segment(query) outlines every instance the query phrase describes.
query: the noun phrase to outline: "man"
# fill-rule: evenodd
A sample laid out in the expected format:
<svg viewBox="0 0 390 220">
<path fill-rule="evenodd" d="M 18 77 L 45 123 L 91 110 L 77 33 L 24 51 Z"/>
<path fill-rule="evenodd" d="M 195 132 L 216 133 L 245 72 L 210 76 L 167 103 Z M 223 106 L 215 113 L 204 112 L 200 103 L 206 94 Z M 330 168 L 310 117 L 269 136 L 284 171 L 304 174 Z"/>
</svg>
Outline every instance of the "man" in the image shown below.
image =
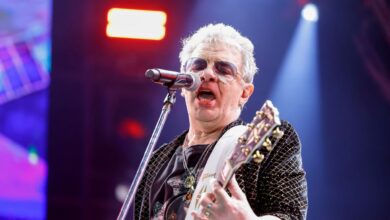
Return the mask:
<svg viewBox="0 0 390 220">
<path fill-rule="evenodd" d="M 239 119 L 241 111 L 253 92 L 253 78 L 257 70 L 253 53 L 253 44 L 233 28 L 222 24 L 211 24 L 200 29 L 193 35 L 183 41 L 183 48 L 180 54 L 181 72 L 191 72 L 200 76 L 202 82 L 199 89 L 193 92 L 182 90 L 184 96 L 189 118 L 189 129 L 169 143 L 155 151 L 150 161 L 135 198 L 135 219 L 183 219 L 186 215 L 196 185 L 209 156 L 223 134 L 233 127 L 242 123 Z M 199 203 L 201 209 L 188 213 L 194 219 L 305 219 L 307 208 L 307 194 L 305 174 L 302 168 L 300 152 L 300 143 L 297 135 L 291 125 L 283 121 L 281 127 L 284 132 L 283 136 L 263 163 L 261 167 L 253 162 L 242 165 L 228 185 L 228 194 L 218 183 L 214 181 L 212 192 L 202 194 Z"/>
</svg>

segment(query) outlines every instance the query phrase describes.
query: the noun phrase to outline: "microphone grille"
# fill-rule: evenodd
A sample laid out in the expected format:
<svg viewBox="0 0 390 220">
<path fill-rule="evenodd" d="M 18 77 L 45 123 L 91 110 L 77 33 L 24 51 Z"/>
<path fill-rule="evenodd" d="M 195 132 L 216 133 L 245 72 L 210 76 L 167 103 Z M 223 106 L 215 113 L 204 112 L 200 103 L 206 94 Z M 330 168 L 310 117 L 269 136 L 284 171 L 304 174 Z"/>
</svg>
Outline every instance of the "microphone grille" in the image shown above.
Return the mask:
<svg viewBox="0 0 390 220">
<path fill-rule="evenodd" d="M 145 73 L 145 77 L 152 80 L 158 80 L 160 78 L 160 74 L 158 70 L 156 69 L 148 69 Z"/>
<path fill-rule="evenodd" d="M 194 91 L 196 90 L 200 87 L 201 81 L 199 74 L 189 73 L 188 74 L 192 76 L 193 81 L 191 85 L 191 86 L 184 88 L 189 91 Z"/>
</svg>

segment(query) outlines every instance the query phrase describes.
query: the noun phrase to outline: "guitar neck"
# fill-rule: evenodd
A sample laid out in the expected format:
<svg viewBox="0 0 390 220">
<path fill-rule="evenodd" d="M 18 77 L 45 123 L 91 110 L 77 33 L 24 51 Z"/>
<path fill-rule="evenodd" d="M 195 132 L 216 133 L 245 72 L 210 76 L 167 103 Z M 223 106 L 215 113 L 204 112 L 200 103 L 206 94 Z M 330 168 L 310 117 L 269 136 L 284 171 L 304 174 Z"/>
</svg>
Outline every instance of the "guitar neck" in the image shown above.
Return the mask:
<svg viewBox="0 0 390 220">
<path fill-rule="evenodd" d="M 215 173 L 217 173 L 216 178 L 217 180 L 225 190 L 228 184 L 232 178 L 235 172 L 238 168 L 233 168 L 231 165 L 230 160 L 226 160 L 222 168 Z"/>
</svg>

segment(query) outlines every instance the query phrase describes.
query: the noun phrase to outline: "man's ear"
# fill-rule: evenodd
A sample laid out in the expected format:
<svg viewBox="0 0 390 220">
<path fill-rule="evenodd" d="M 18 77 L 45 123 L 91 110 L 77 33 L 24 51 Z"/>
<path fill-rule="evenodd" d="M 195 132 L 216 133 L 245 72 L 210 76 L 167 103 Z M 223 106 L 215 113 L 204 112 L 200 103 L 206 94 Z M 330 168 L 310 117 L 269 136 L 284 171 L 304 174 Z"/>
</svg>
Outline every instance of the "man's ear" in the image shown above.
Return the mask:
<svg viewBox="0 0 390 220">
<path fill-rule="evenodd" d="M 241 95 L 240 101 L 240 105 L 242 106 L 245 105 L 245 104 L 253 93 L 254 91 L 254 85 L 251 83 L 249 83 L 245 85 Z"/>
</svg>

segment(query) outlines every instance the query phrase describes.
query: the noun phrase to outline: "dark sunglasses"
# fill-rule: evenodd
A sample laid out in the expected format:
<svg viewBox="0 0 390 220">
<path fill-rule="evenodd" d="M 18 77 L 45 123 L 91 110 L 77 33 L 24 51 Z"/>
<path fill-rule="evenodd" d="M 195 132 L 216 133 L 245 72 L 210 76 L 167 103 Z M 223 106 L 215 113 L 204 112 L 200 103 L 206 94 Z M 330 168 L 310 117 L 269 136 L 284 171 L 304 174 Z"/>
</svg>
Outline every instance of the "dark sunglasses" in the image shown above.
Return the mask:
<svg viewBox="0 0 390 220">
<path fill-rule="evenodd" d="M 214 61 L 213 69 L 215 73 L 226 78 L 229 78 L 234 79 L 238 74 L 237 67 L 233 64 L 229 62 L 225 61 Z M 187 72 L 198 72 L 206 69 L 208 65 L 208 61 L 202 58 L 189 58 L 191 59 L 187 60 L 184 66 L 184 70 Z"/>
</svg>

